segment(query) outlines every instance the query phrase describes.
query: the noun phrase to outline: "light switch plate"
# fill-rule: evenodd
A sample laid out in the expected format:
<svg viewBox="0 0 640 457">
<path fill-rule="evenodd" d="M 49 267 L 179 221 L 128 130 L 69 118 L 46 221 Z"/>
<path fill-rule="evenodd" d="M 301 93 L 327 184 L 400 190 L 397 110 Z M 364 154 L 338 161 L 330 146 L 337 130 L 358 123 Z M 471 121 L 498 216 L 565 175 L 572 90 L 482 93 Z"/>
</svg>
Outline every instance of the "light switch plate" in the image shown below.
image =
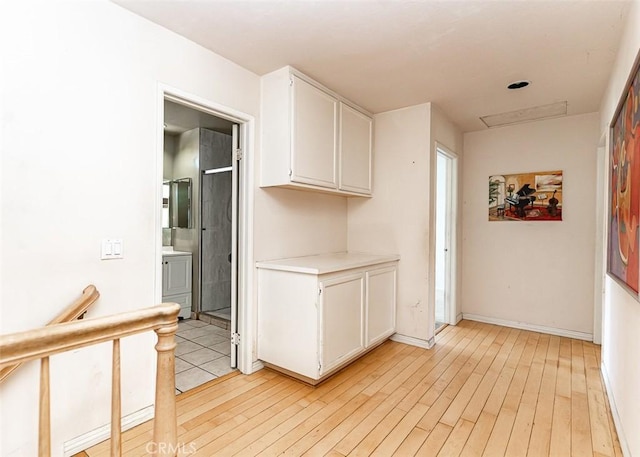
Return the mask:
<svg viewBox="0 0 640 457">
<path fill-rule="evenodd" d="M 123 259 L 123 243 L 122 239 L 115 239 L 111 238 L 109 239 L 103 239 L 101 243 L 101 260 L 118 259 Z"/>
</svg>

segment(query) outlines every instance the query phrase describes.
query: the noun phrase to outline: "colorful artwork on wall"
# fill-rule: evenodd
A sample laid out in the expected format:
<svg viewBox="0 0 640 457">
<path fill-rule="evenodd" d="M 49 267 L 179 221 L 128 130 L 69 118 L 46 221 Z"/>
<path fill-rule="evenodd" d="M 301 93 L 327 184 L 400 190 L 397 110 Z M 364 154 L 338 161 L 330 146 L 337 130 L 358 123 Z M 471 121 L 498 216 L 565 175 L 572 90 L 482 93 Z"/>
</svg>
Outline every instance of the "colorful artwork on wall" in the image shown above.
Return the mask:
<svg viewBox="0 0 640 457">
<path fill-rule="evenodd" d="M 610 162 L 609 177 L 610 183 L 609 208 L 608 273 L 632 293 L 638 300 L 639 284 L 640 240 L 640 71 L 640 54 L 639 54 L 611 125 L 610 138 Z"/>
<path fill-rule="evenodd" d="M 563 171 L 556 170 L 515 174 L 493 175 L 489 177 L 489 198 L 488 213 L 490 221 L 561 221 L 563 210 Z"/>
</svg>

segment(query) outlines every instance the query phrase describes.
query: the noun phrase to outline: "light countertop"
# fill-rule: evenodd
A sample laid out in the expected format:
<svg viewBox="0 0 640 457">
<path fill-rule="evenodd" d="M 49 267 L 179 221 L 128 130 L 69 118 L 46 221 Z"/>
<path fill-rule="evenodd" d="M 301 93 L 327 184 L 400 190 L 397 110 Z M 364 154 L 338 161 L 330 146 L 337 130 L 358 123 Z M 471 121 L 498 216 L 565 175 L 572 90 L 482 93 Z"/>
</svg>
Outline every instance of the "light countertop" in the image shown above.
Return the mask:
<svg viewBox="0 0 640 457">
<path fill-rule="evenodd" d="M 351 269 L 373 265 L 396 261 L 400 259 L 399 255 L 381 255 L 365 253 L 351 252 L 343 252 L 339 253 L 335 253 L 265 261 L 259 261 L 255 264 L 258 268 L 312 274 L 318 275 Z"/>
<path fill-rule="evenodd" d="M 178 251 L 174 250 L 172 246 L 163 246 L 162 255 L 164 256 L 162 257 L 173 256 L 187 255 L 191 256 L 193 254 L 190 252 L 182 251 Z"/>
</svg>

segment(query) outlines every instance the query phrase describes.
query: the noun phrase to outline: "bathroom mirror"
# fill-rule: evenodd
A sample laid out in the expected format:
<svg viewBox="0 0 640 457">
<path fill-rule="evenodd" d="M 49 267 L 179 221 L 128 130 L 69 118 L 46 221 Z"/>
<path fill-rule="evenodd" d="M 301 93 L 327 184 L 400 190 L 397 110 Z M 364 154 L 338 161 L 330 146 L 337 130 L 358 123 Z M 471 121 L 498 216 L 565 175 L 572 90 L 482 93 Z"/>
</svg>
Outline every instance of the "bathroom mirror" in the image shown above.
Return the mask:
<svg viewBox="0 0 640 457">
<path fill-rule="evenodd" d="M 192 213 L 191 204 L 192 182 L 191 178 L 181 178 L 173 180 L 165 180 L 163 183 L 163 202 L 162 214 L 163 228 L 192 228 Z"/>
</svg>

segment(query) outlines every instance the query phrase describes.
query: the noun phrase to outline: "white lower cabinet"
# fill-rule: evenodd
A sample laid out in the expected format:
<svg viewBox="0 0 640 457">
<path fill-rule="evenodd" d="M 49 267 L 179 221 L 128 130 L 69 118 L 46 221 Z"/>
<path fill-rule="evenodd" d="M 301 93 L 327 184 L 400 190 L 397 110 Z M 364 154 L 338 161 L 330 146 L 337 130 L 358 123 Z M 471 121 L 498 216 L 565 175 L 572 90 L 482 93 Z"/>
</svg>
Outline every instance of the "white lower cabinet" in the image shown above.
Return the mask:
<svg viewBox="0 0 640 457">
<path fill-rule="evenodd" d="M 380 256 L 365 254 L 342 253 L 262 262 L 258 262 L 258 356 L 266 365 L 315 384 L 385 340 L 395 332 L 397 256 Z"/>
<path fill-rule="evenodd" d="M 192 253 L 173 251 L 163 255 L 162 290 L 162 301 L 165 303 L 178 303 L 180 307 L 179 317 L 188 318 L 191 316 L 192 299 Z"/>
<path fill-rule="evenodd" d="M 369 271 L 366 275 L 367 305 L 366 322 L 365 345 L 367 347 L 374 345 L 387 338 L 389 334 L 394 334 L 396 317 L 395 306 L 391 308 L 388 303 L 395 303 L 396 297 L 397 267 L 394 265 Z"/>
<path fill-rule="evenodd" d="M 319 374 L 323 375 L 359 353 L 364 349 L 364 295 L 365 277 L 363 273 L 357 273 L 325 280 L 320 282 L 320 305 L 319 309 L 320 319 L 320 365 Z"/>
</svg>

